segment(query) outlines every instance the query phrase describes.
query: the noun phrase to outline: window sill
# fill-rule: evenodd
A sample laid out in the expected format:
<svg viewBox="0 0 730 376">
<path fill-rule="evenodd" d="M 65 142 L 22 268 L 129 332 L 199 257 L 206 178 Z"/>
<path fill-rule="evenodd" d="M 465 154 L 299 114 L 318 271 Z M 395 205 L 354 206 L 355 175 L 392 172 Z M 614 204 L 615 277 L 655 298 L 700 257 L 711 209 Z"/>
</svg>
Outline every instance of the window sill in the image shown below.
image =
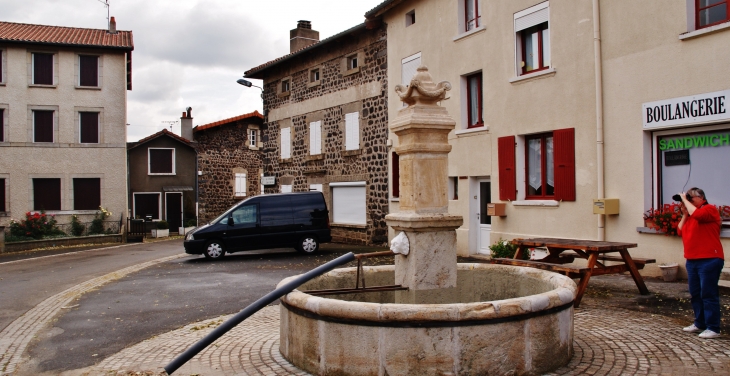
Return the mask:
<svg viewBox="0 0 730 376">
<path fill-rule="evenodd" d="M 32 84 L 27 85 L 30 87 L 39 88 L 55 88 L 58 86 L 56 85 L 50 85 Z"/>
<path fill-rule="evenodd" d="M 177 174 L 175 173 L 148 173 L 149 176 L 174 176 Z"/>
<path fill-rule="evenodd" d="M 636 231 L 639 233 L 644 234 L 665 235 L 665 233 L 655 229 L 647 227 L 636 227 Z M 730 238 L 730 228 L 723 228 L 720 233 L 720 237 L 723 238 Z M 675 236 L 679 239 L 681 237 Z"/>
<path fill-rule="evenodd" d="M 400 200 L 400 198 L 398 197 L 394 197 L 390 198 L 390 201 L 393 202 L 399 202 Z"/>
<path fill-rule="evenodd" d="M 0 211 L 0 217 L 9 217 L 11 216 L 10 212 Z"/>
<path fill-rule="evenodd" d="M 354 156 L 363 154 L 361 149 L 357 149 L 355 150 L 348 150 L 342 151 L 342 155 L 345 156 Z"/>
<path fill-rule="evenodd" d="M 549 68 L 544 70 L 515 77 L 509 80 L 510 83 L 520 83 L 525 81 L 529 81 L 533 79 L 544 78 L 548 76 L 552 76 L 555 75 L 556 71 L 554 68 Z"/>
<path fill-rule="evenodd" d="M 91 86 L 77 86 L 79 85 L 75 86 L 75 89 L 84 90 L 95 90 L 99 91 L 103 89 L 102 88 L 98 86 L 93 87 Z"/>
<path fill-rule="evenodd" d="M 358 67 L 348 70 L 343 73 L 343 77 L 355 74 L 360 72 L 360 68 L 358 65 Z"/>
<path fill-rule="evenodd" d="M 318 81 L 311 82 L 307 84 L 307 88 L 311 88 L 313 87 L 320 86 L 321 84 L 321 80 L 316 80 Z"/>
<path fill-rule="evenodd" d="M 258 150 L 261 149 L 257 146 L 252 146 L 250 145 L 248 146 L 249 150 Z"/>
<path fill-rule="evenodd" d="M 292 162 L 292 158 L 280 158 L 280 163 L 290 163 Z"/>
<path fill-rule="evenodd" d="M 80 215 L 94 215 L 99 211 L 95 210 L 48 210 L 44 212 L 48 215 L 73 215 L 71 214 Z M 40 215 L 40 211 L 36 210 L 33 210 L 29 212 L 32 214 L 39 213 Z"/>
<path fill-rule="evenodd" d="M 470 135 L 476 133 L 480 133 L 488 131 L 488 127 L 489 126 L 485 125 L 483 126 L 458 130 L 454 131 L 456 136 L 466 135 Z"/>
<path fill-rule="evenodd" d="M 730 29 L 730 21 L 722 24 L 716 25 L 681 34 L 677 37 L 681 40 L 687 40 L 710 34 L 724 30 Z"/>
<path fill-rule="evenodd" d="M 290 96 L 291 91 L 286 91 L 288 92 L 282 92 L 277 94 L 278 99 L 279 98 L 282 98 Z"/>
<path fill-rule="evenodd" d="M 305 161 L 317 161 L 325 159 L 323 154 L 319 154 L 313 155 L 310 154 L 305 157 Z"/>
<path fill-rule="evenodd" d="M 453 40 L 455 42 L 461 40 L 478 33 L 485 31 L 487 29 L 483 26 L 481 26 L 474 29 L 460 34 L 454 37 Z"/>
<path fill-rule="evenodd" d="M 559 201 L 553 200 L 523 200 L 519 201 L 512 201 L 512 206 L 525 206 L 546 207 L 559 207 Z"/>
<path fill-rule="evenodd" d="M 367 227 L 367 225 L 357 224 L 352 224 L 336 223 L 332 223 L 331 226 L 332 227 L 346 228 L 357 229 L 366 229 Z"/>
</svg>

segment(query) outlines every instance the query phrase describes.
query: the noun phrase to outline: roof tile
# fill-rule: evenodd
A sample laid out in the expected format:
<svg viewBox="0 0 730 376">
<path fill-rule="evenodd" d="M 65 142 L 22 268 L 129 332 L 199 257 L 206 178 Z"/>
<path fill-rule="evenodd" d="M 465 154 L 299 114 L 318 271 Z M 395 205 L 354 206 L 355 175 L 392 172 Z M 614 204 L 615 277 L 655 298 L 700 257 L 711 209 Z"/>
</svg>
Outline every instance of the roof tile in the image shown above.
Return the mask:
<svg viewBox="0 0 730 376">
<path fill-rule="evenodd" d="M 19 42 L 45 44 L 76 45 L 94 47 L 116 48 L 130 50 L 134 50 L 132 31 L 119 31 L 115 34 L 110 33 L 104 29 L 93 29 L 27 24 L 0 21 L 0 41 L 7 42 Z"/>
<path fill-rule="evenodd" d="M 193 131 L 196 132 L 226 124 L 231 123 L 248 118 L 257 117 L 263 120 L 263 115 L 257 111 L 253 112 L 226 119 L 203 125 L 200 125 L 193 128 Z"/>
</svg>

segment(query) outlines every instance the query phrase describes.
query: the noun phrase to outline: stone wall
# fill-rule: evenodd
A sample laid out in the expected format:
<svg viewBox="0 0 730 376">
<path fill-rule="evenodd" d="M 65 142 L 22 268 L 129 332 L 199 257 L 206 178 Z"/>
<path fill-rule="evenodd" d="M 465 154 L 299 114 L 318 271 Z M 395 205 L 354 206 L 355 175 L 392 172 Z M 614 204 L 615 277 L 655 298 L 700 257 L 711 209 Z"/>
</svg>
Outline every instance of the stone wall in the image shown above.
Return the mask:
<svg viewBox="0 0 730 376">
<path fill-rule="evenodd" d="M 196 149 L 198 153 L 198 170 L 203 172 L 198 178 L 199 210 L 199 225 L 215 218 L 236 203 L 246 198 L 260 194 L 260 176 L 262 172 L 262 153 L 259 147 L 250 147 L 247 141 L 249 128 L 260 129 L 261 120 L 257 118 L 246 119 L 195 132 L 194 136 Z M 246 196 L 235 196 L 235 173 L 246 173 L 246 181 L 247 185 Z"/>
<path fill-rule="evenodd" d="M 263 135 L 265 176 L 276 176 L 276 185 L 266 187 L 266 193 L 279 193 L 283 184 L 292 184 L 292 191 L 308 191 L 310 184 L 321 184 L 329 209 L 332 214 L 332 197 L 328 184 L 332 182 L 366 181 L 366 225 L 347 225 L 331 223 L 333 241 L 354 244 L 381 245 L 387 243 L 387 228 L 384 218 L 388 211 L 388 174 L 387 157 L 388 153 L 387 84 L 386 35 L 384 29 L 362 30 L 325 46 L 312 49 L 309 54 L 293 60 L 289 63 L 280 63 L 265 82 L 265 108 L 269 111 L 296 103 L 303 103 L 302 108 L 310 108 L 287 118 L 267 123 Z M 381 89 L 377 95 L 368 97 L 361 96 L 353 102 L 327 107 L 312 108 L 306 105 L 308 100 L 354 87 L 375 83 L 379 84 Z M 360 117 L 360 150 L 345 150 L 345 113 L 358 112 Z M 311 156 L 309 150 L 309 122 L 322 120 L 322 155 Z M 281 160 L 280 131 L 281 127 L 291 127 L 291 159 Z M 343 65 L 348 57 L 355 54 L 359 57 L 359 69 L 347 71 Z M 281 79 L 291 79 L 290 93 L 286 96 L 276 92 Z M 313 67 L 321 70 L 320 83 L 315 85 L 310 82 L 310 71 Z"/>
</svg>

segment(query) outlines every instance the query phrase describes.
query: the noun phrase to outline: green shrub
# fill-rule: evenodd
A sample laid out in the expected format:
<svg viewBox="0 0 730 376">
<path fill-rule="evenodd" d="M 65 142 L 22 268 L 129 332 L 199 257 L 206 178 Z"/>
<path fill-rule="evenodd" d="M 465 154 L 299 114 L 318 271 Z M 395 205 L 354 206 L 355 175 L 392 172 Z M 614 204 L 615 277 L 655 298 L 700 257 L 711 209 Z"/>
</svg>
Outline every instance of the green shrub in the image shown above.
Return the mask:
<svg viewBox="0 0 730 376">
<path fill-rule="evenodd" d="M 197 219 L 193 217 L 194 218 L 186 218 L 184 226 L 187 227 L 193 227 L 197 226 Z"/>
<path fill-rule="evenodd" d="M 95 217 L 92 222 L 89 228 L 89 235 L 96 234 L 105 234 L 103 220 L 113 214 L 100 206 L 98 211 L 96 212 Z"/>
<path fill-rule="evenodd" d="M 83 224 L 81 224 L 77 216 L 73 214 L 71 221 L 71 231 L 74 236 L 80 236 L 84 233 L 85 227 Z"/>
<path fill-rule="evenodd" d="M 518 247 L 507 240 L 504 240 L 500 238 L 497 242 L 489 247 L 491 251 L 491 258 L 513 258 L 515 253 Z M 521 259 L 528 260 L 530 256 L 528 252 L 524 252 Z"/>
<path fill-rule="evenodd" d="M 161 220 L 156 223 L 157 229 L 166 230 L 164 229 L 169 229 L 169 225 L 167 221 L 163 220 Z"/>
</svg>

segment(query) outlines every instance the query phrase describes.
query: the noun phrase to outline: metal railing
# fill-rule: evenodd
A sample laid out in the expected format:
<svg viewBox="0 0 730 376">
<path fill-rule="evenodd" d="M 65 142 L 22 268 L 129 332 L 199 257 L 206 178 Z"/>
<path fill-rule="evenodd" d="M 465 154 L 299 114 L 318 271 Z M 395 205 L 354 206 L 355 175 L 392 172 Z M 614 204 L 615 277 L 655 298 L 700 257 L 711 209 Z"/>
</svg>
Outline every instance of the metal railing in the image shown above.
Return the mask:
<svg viewBox="0 0 730 376">
<path fill-rule="evenodd" d="M 78 230 L 74 231 L 74 227 L 71 223 L 63 224 L 57 224 L 56 227 L 67 236 L 56 236 L 59 237 L 81 237 L 95 235 L 115 235 L 121 233 L 121 221 L 114 220 L 112 221 L 103 221 L 100 231 L 95 231 L 91 232 L 93 222 L 82 222 L 79 224 L 83 227 Z M 12 242 L 16 238 L 12 236 L 10 226 L 4 228 L 6 242 Z M 28 240 L 34 240 L 32 239 L 23 239 L 19 241 Z"/>
</svg>

